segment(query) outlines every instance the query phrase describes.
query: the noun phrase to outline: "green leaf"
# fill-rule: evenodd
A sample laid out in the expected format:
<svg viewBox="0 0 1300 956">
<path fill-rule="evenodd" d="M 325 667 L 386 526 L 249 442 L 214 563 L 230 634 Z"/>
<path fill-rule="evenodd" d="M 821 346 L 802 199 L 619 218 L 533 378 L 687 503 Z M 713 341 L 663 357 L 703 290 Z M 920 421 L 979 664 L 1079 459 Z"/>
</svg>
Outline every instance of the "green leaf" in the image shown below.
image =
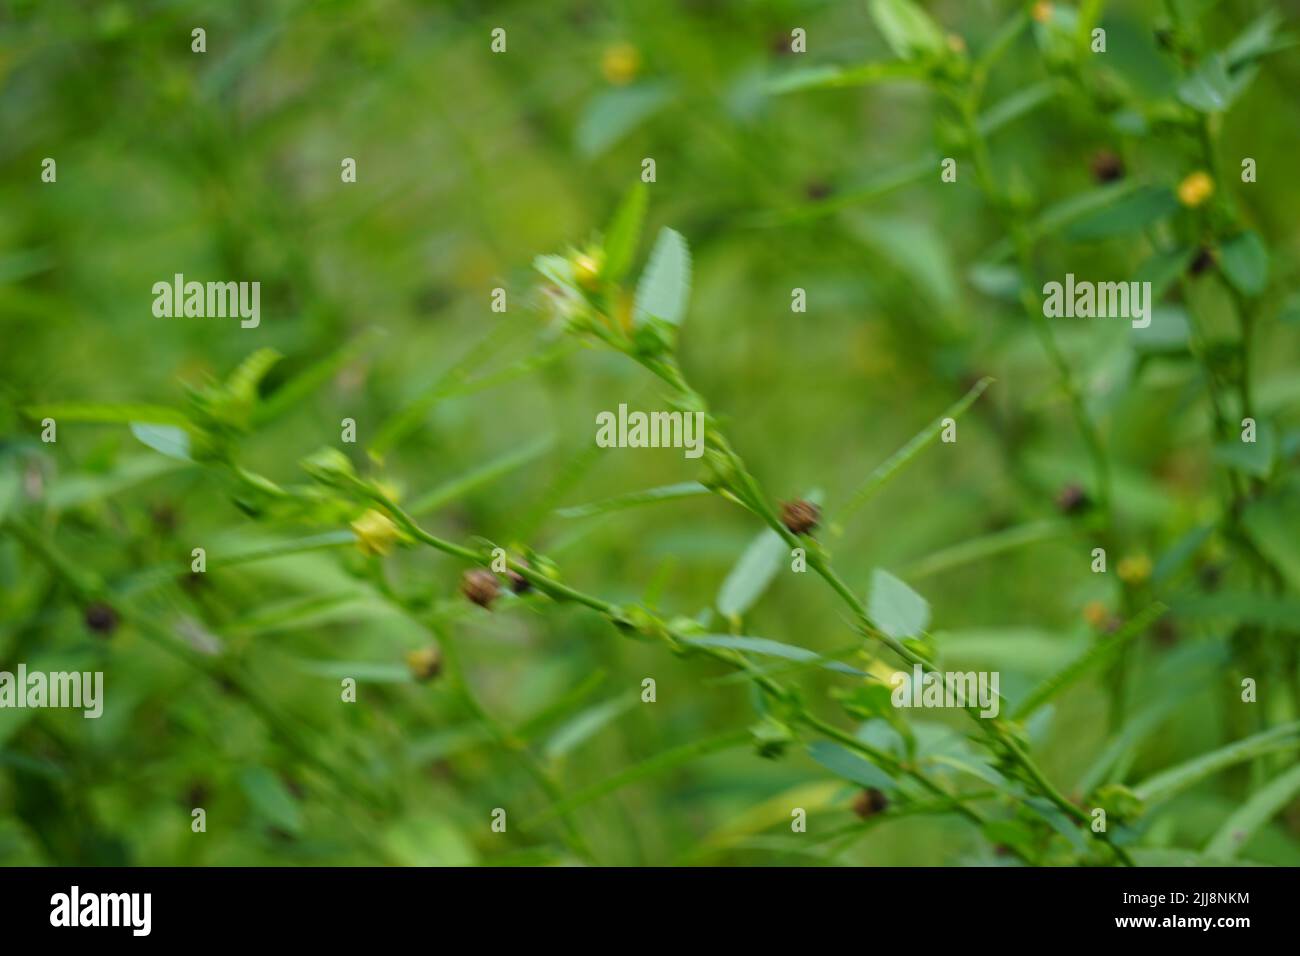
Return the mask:
<svg viewBox="0 0 1300 956">
<path fill-rule="evenodd" d="M 1142 634 L 1168 609 L 1163 604 L 1154 604 L 1138 614 L 1113 634 L 1098 641 L 1084 654 L 1050 677 L 1033 690 L 1012 713 L 1012 720 L 1023 720 L 1043 705 L 1088 673 L 1098 669 L 1117 654 L 1122 647 Z"/>
<path fill-rule="evenodd" d="M 301 811 L 296 801 L 278 777 L 271 771 L 262 767 L 250 767 L 242 772 L 239 779 L 241 787 L 255 810 L 275 826 L 295 835 L 302 832 L 303 824 Z"/>
<path fill-rule="evenodd" d="M 988 136 L 1022 116 L 1043 105 L 1057 95 L 1060 87 L 1053 81 L 1041 81 L 1029 85 L 995 104 L 978 118 L 978 129 L 982 136 Z"/>
<path fill-rule="evenodd" d="M 1072 195 L 1044 209 L 1029 227 L 1029 236 L 1034 238 L 1054 235 L 1062 231 L 1069 225 L 1107 208 L 1145 188 L 1135 180 L 1126 179 Z M 1010 238 L 1003 238 L 994 244 L 980 259 L 988 263 L 996 263 L 1015 254 L 1015 246 Z"/>
<path fill-rule="evenodd" d="M 1246 845 L 1255 833 L 1290 803 L 1300 792 L 1300 763 L 1280 774 L 1252 795 L 1230 815 L 1205 848 L 1205 856 L 1225 859 L 1233 857 Z"/>
<path fill-rule="evenodd" d="M 845 521 L 854 513 L 891 478 L 939 436 L 943 429 L 944 419 L 949 418 L 956 420 L 966 411 L 994 380 L 986 377 L 975 384 L 966 394 L 873 471 L 854 493 L 839 515 L 840 521 Z"/>
<path fill-rule="evenodd" d="M 648 202 L 648 190 L 645 183 L 637 181 L 628 191 L 607 230 L 604 244 L 605 258 L 602 277 L 616 285 L 627 274 L 635 257 Z"/>
<path fill-rule="evenodd" d="M 1250 23 L 1233 41 L 1223 53 L 1230 70 L 1246 65 L 1278 48 L 1283 48 L 1287 45 L 1285 41 L 1279 44 L 1274 37 L 1277 29 L 1283 22 L 1282 17 L 1274 10 L 1269 9 Z"/>
<path fill-rule="evenodd" d="M 620 495 L 585 504 L 558 509 L 556 515 L 566 518 L 582 518 L 635 507 L 656 502 L 707 495 L 711 493 L 708 487 L 696 481 L 688 481 Z"/>
<path fill-rule="evenodd" d="M 1251 442 L 1230 439 L 1215 446 L 1214 455 L 1217 460 L 1235 469 L 1260 478 L 1266 478 L 1272 471 L 1276 454 L 1276 438 L 1275 431 L 1268 422 L 1259 422 L 1256 430 L 1255 441 Z"/>
<path fill-rule="evenodd" d="M 1300 618 L 1300 599 L 1283 595 L 1278 596 L 1248 592 L 1219 591 L 1212 594 L 1198 594 L 1179 597 L 1171 600 L 1171 606 L 1180 617 L 1208 620 L 1225 620 L 1240 623 L 1249 623 L 1290 630 Z"/>
<path fill-rule="evenodd" d="M 306 673 L 336 681 L 351 677 L 360 683 L 413 683 L 415 678 L 405 664 L 377 662 L 293 659 L 294 666 Z M 249 629 L 250 634 L 257 631 Z"/>
<path fill-rule="evenodd" d="M 1259 235 L 1253 231 L 1246 231 L 1223 243 L 1219 250 L 1219 264 L 1226 277 L 1245 296 L 1258 296 L 1267 286 L 1269 270 L 1269 258 L 1268 251 Z"/>
<path fill-rule="evenodd" d="M 931 225 L 906 219 L 873 215 L 849 219 L 846 224 L 851 234 L 859 238 L 902 276 L 911 279 L 910 285 L 918 295 L 926 297 L 935 306 L 944 310 L 953 310 L 959 305 L 960 290 L 948 243 Z"/>
<path fill-rule="evenodd" d="M 1153 776 L 1134 788 L 1134 792 L 1147 805 L 1161 802 L 1190 787 L 1203 779 L 1231 766 L 1271 753 L 1293 749 L 1300 745 L 1300 722 L 1292 722 L 1234 742 Z"/>
<path fill-rule="evenodd" d="M 883 569 L 878 568 L 873 571 L 868 607 L 869 618 L 888 636 L 897 639 L 909 638 L 924 633 L 930 621 L 930 608 L 928 602 L 903 581 Z"/>
<path fill-rule="evenodd" d="M 563 725 L 554 733 L 545 746 L 544 753 L 547 758 L 553 760 L 564 756 L 613 721 L 634 707 L 638 698 L 628 695 L 620 696 L 595 705 L 579 714 Z"/>
<path fill-rule="evenodd" d="M 946 52 L 946 42 L 943 32 L 925 11 L 909 0 L 872 0 L 870 8 L 871 16 L 886 42 L 894 53 L 902 59 L 911 59 L 918 56 L 929 57 L 943 56 Z"/>
<path fill-rule="evenodd" d="M 875 788 L 885 791 L 895 791 L 896 786 L 892 778 L 882 769 L 841 745 L 828 741 L 819 740 L 809 744 L 807 751 L 815 761 L 838 776 L 865 787 Z"/>
<path fill-rule="evenodd" d="M 1025 546 L 1054 538 L 1070 531 L 1070 525 L 1068 521 L 1048 519 L 1005 529 L 965 541 L 929 555 L 906 566 L 905 571 L 906 576 L 915 580 Z"/>
<path fill-rule="evenodd" d="M 848 67 L 829 65 L 819 65 L 791 70 L 769 79 L 765 85 L 765 92 L 775 95 L 818 89 L 833 89 L 872 85 L 889 82 L 908 81 L 925 82 L 929 73 L 924 64 L 892 61 L 881 63 L 869 63 Z"/>
<path fill-rule="evenodd" d="M 679 325 L 685 314 L 691 282 L 691 260 L 686 240 L 675 230 L 665 227 L 660 232 L 651 254 L 649 262 L 638 283 L 635 299 L 635 324 L 640 326 L 653 317 L 673 325 Z"/>
<path fill-rule="evenodd" d="M 1178 96 L 1181 101 L 1201 112 L 1210 113 L 1222 111 L 1229 105 L 1233 93 L 1226 60 L 1221 54 L 1212 54 L 1205 59 L 1195 72 L 1182 81 L 1178 88 Z"/>
<path fill-rule="evenodd" d="M 1172 190 L 1163 186 L 1147 186 L 1123 196 L 1117 200 L 1074 221 L 1065 231 L 1066 238 L 1072 241 L 1096 241 L 1130 234 L 1143 230 L 1178 209 L 1178 201 Z"/>
<path fill-rule="evenodd" d="M 137 439 L 149 447 L 168 457 L 184 461 L 190 461 L 190 436 L 186 429 L 177 426 L 148 424 L 132 422 L 129 429 Z"/>
<path fill-rule="evenodd" d="M 720 588 L 716 600 L 717 609 L 728 618 L 737 617 L 744 614 L 762 594 L 781 567 L 789 552 L 785 541 L 773 530 L 769 528 L 763 530 L 750 544 L 730 572 Z"/>
<path fill-rule="evenodd" d="M 1300 591 L 1300 538 L 1295 529 L 1300 528 L 1300 490 L 1294 483 L 1273 494 L 1259 498 L 1246 506 L 1242 516 L 1242 523 L 1256 547 L 1278 567 L 1287 578 L 1293 589 Z"/>
<path fill-rule="evenodd" d="M 280 353 L 270 348 L 260 348 L 248 356 L 231 374 L 227 380 L 226 386 L 233 398 L 239 402 L 251 405 L 257 398 L 257 390 L 261 381 L 274 365 L 278 363 L 282 357 Z"/>
<path fill-rule="evenodd" d="M 661 83 L 643 83 L 607 90 L 595 96 L 589 103 L 575 132 L 575 146 L 582 156 L 589 159 L 597 156 L 667 105 L 673 97 L 672 87 Z"/>
<path fill-rule="evenodd" d="M 24 413 L 34 419 L 52 418 L 58 423 L 69 422 L 86 423 L 129 424 L 135 422 L 173 425 L 183 427 L 189 425 L 189 419 L 181 412 L 170 407 L 142 404 L 56 403 L 25 407 Z"/>
<path fill-rule="evenodd" d="M 840 662 L 826 659 L 812 650 L 763 638 L 731 635 L 706 635 L 685 638 L 684 643 L 700 646 L 732 649 L 767 656 L 776 657 L 803 663 L 815 663 L 825 669 L 858 677 L 868 677 L 864 672 Z"/>
<path fill-rule="evenodd" d="M 1182 306 L 1157 305 L 1151 309 L 1151 322 L 1145 327 L 1129 327 L 1127 333 L 1134 349 L 1145 355 L 1180 355 L 1187 354 L 1191 330 L 1188 314 Z"/>
</svg>

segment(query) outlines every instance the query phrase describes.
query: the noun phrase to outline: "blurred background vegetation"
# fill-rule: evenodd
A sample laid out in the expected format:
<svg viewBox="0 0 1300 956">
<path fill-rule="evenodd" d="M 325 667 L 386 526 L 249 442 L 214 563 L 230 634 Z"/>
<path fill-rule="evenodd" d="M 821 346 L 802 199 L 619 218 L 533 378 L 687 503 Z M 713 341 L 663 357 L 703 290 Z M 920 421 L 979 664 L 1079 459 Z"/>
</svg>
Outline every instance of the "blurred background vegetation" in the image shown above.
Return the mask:
<svg viewBox="0 0 1300 956">
<path fill-rule="evenodd" d="M 575 585 L 614 601 L 640 601 L 653 584 L 665 613 L 699 614 L 760 526 L 714 496 L 581 516 L 564 508 L 699 476 L 678 450 L 594 450 L 597 411 L 663 407 L 653 379 L 616 355 L 568 349 L 542 309 L 532 258 L 589 240 L 652 156 L 649 226 L 677 228 L 692 244 L 694 283 L 680 361 L 767 489 L 785 499 L 821 488 L 833 510 L 876 466 L 986 374 L 996 381 L 961 422 L 958 445 L 935 445 L 855 516 L 822 534 L 845 578 L 863 592 L 875 566 L 892 570 L 928 598 L 942 665 L 1000 671 L 1010 700 L 1085 651 L 1124 608 L 1115 574 L 1089 574 L 1087 529 L 1057 502 L 1071 484 L 1095 496 L 1087 455 L 1054 371 L 991 251 L 1006 234 L 965 164 L 956 184 L 939 183 L 938 157 L 963 154 L 944 104 L 915 82 L 777 95 L 772 82 L 806 66 L 892 60 L 865 3 L 809 2 L 165 2 L 0 3 L 0 518 L 30 530 L 48 550 L 0 529 L 0 668 L 103 669 L 107 707 L 98 722 L 64 711 L 0 711 L 0 861 L 8 864 L 717 863 L 955 864 L 1004 862 L 994 842 L 951 814 L 857 819 L 856 789 L 795 747 L 776 761 L 741 743 L 658 769 L 574 810 L 575 838 L 555 817 L 524 826 L 553 804 L 669 750 L 743 730 L 755 720 L 751 691 L 719 666 L 625 639 L 591 613 L 519 602 L 484 613 L 457 596 L 461 565 L 426 549 L 368 560 L 342 534 L 299 553 L 247 561 L 259 549 L 345 529 L 258 516 L 215 470 L 157 454 L 119 424 L 61 423 L 53 445 L 22 409 L 50 402 L 186 404 L 185 387 L 223 379 L 258 347 L 282 352 L 260 394 L 319 373 L 320 387 L 292 393 L 240 445 L 240 464 L 279 483 L 302 480 L 297 462 L 356 419 L 359 444 L 340 448 L 413 501 L 442 488 L 422 522 L 458 542 L 475 534 L 544 551 Z M 1234 303 L 1212 269 L 1171 290 L 1148 337 L 1117 321 L 1060 320 L 1054 328 L 1111 456 L 1120 559 L 1149 557 L 1157 573 L 1137 586 L 1174 609 L 1127 657 L 1128 738 L 1119 740 L 1102 674 L 1069 689 L 1028 729 L 1039 763 L 1073 797 L 1108 744 L 1121 747 L 1115 779 L 1133 781 L 1296 715 L 1297 510 L 1292 473 L 1300 440 L 1296 272 L 1300 194 L 1293 186 L 1300 61 L 1280 47 L 1222 117 L 1218 147 L 1240 215 L 1268 244 L 1271 272 L 1254 335 L 1256 417 L 1268 425 L 1272 454 L 1252 502 L 1286 593 L 1254 602 L 1252 572 L 1214 529 L 1223 507 L 1203 369 L 1189 354 L 1186 311 L 1195 308 L 1216 337 L 1235 338 Z M 1199 166 L 1193 134 L 1128 124 L 1076 92 L 1025 29 L 991 75 L 986 106 L 1043 83 L 1053 91 L 990 138 L 994 174 L 1034 210 L 1097 190 L 1097 154 L 1121 157 L 1126 180 L 1172 187 Z M 1170 12 L 1159 3 L 1104 3 L 1105 65 L 1085 64 L 1098 86 L 1153 105 L 1174 99 L 1182 67 L 1158 39 Z M 1139 835 L 1144 848 L 1197 851 L 1290 754 L 1232 767 L 1181 793 Z M 842 655 L 861 641 L 814 575 L 778 574 L 741 631 Z M 125 620 L 109 634 L 88 626 L 85 601 L 48 563 L 53 552 L 140 604 L 170 639 L 208 660 L 237 663 L 259 703 Z M 153 317 L 151 285 L 178 272 L 193 280 L 261 281 L 261 322 Z M 1152 252 L 1142 232 L 1086 243 L 1049 232 L 1038 250 L 1040 277 L 1131 278 Z M 974 54 L 1024 5 L 1001 0 L 942 0 L 924 6 Z M 1276 4 L 1182 0 L 1176 6 L 1204 43 L 1224 45 Z M 1300 864 L 1295 802 L 1240 849 L 1249 861 Z M 805 671 L 806 695 L 829 713 L 851 677 Z M 412 675 L 405 654 L 435 645 L 457 665 L 428 682 Z M 966 557 L 943 549 L 1021 528 L 1020 545 Z M 967 732 L 957 717 L 933 711 L 913 722 L 937 739 Z M 1239 704 L 1240 676 L 1260 679 L 1260 703 Z M 391 601 L 387 589 L 433 602 L 417 615 Z M 212 566 L 199 581 L 183 573 L 200 545 Z M 809 809 L 809 834 L 790 834 L 790 806 Z M 1258 161 L 1258 184 L 1236 182 L 1241 156 Z M 361 682 L 356 705 L 338 699 L 343 676 Z M 506 835 L 488 830 L 493 807 L 511 814 Z M 191 807 L 207 809 L 207 834 L 191 834 Z M 657 703 L 638 702 L 642 678 L 657 679 Z M 507 53 L 489 52 L 492 28 L 507 29 Z M 40 182 L 42 158 L 57 159 L 58 183 Z M 491 288 L 507 289 L 508 312 L 489 310 Z M 192 28 L 207 29 L 207 53 L 190 52 Z M 356 158 L 357 183 L 340 182 L 342 158 Z M 793 287 L 807 289 L 808 312 L 791 313 Z M 792 29 L 806 30 L 808 53 L 790 53 Z"/>
</svg>

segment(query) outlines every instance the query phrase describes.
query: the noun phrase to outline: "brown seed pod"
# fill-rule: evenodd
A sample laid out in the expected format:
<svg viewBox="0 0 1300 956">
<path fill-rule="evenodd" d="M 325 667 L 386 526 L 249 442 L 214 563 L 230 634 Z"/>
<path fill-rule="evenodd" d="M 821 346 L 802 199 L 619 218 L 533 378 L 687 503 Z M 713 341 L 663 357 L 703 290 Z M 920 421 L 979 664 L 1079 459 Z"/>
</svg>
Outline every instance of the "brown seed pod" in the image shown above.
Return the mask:
<svg viewBox="0 0 1300 956">
<path fill-rule="evenodd" d="M 1057 507 L 1064 515 L 1077 515 L 1087 510 L 1090 506 L 1091 502 L 1086 493 L 1078 484 L 1072 483 L 1063 487 L 1058 494 L 1056 500 Z"/>
<path fill-rule="evenodd" d="M 816 504 L 801 499 L 791 502 L 782 502 L 780 515 L 782 523 L 790 532 L 799 535 L 809 534 L 816 528 L 820 519 L 820 510 Z"/>
<path fill-rule="evenodd" d="M 860 818 L 865 820 L 885 810 L 888 805 L 888 800 L 885 794 L 877 788 L 867 788 L 855 796 L 852 806 L 854 813 Z"/>
<path fill-rule="evenodd" d="M 1202 246 L 1198 250 L 1188 267 L 1189 274 L 1197 277 L 1215 266 L 1216 260 L 1213 252 L 1210 248 Z"/>
<path fill-rule="evenodd" d="M 816 202 L 822 201 L 830 197 L 833 192 L 833 188 L 831 184 L 825 180 L 815 179 L 806 183 L 804 189 L 805 195 L 808 200 Z"/>
<path fill-rule="evenodd" d="M 1098 183 L 1109 183 L 1123 178 L 1125 174 L 1125 169 L 1122 158 L 1112 150 L 1101 149 L 1093 155 L 1090 162 L 1090 167 L 1093 178 Z"/>
<path fill-rule="evenodd" d="M 117 628 L 119 621 L 116 611 L 110 606 L 101 602 L 91 603 L 85 610 L 84 619 L 86 627 L 91 631 L 102 636 L 110 636 Z"/>
<path fill-rule="evenodd" d="M 531 590 L 532 584 L 528 579 L 518 572 L 512 569 L 508 569 L 505 573 L 511 589 L 514 594 L 524 594 Z M 518 563 L 525 567 L 528 567 L 527 562 L 520 560 Z"/>
<path fill-rule="evenodd" d="M 495 575 L 490 571 L 480 568 L 476 568 L 464 572 L 461 583 L 461 589 L 464 596 L 472 602 L 484 608 L 489 608 L 498 595 L 500 589 Z"/>
</svg>

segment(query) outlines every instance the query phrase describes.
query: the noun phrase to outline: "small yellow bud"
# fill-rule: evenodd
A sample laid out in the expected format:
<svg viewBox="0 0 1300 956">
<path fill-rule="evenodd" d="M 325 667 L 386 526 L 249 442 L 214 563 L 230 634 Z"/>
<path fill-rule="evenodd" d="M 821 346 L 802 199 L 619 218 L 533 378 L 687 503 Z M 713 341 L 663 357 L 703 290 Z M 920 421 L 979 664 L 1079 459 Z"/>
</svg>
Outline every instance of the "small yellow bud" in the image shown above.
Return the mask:
<svg viewBox="0 0 1300 956">
<path fill-rule="evenodd" d="M 630 43 L 620 42 L 607 47 L 602 54 L 601 71 L 607 81 L 615 85 L 625 85 L 634 80 L 640 69 L 641 57 L 637 48 Z"/>
<path fill-rule="evenodd" d="M 954 33 L 949 33 L 946 37 L 946 42 L 949 49 L 954 53 L 959 55 L 965 53 L 967 49 L 966 43 L 963 37 Z"/>
<path fill-rule="evenodd" d="M 385 481 L 375 481 L 375 489 L 391 501 L 396 503 L 401 501 L 402 496 L 400 488 L 396 485 Z"/>
<path fill-rule="evenodd" d="M 1032 11 L 1032 16 L 1034 20 L 1040 23 L 1046 23 L 1050 21 L 1052 17 L 1052 5 L 1046 0 L 1040 0 L 1034 4 Z"/>
<path fill-rule="evenodd" d="M 1095 600 L 1090 602 L 1083 608 L 1083 615 L 1088 624 L 1094 628 L 1099 629 L 1108 621 L 1110 614 L 1104 603 L 1100 601 Z"/>
<path fill-rule="evenodd" d="M 574 277 L 578 284 L 585 289 L 592 291 L 597 287 L 602 265 L 598 257 L 584 253 L 579 253 L 572 259 Z"/>
<path fill-rule="evenodd" d="M 358 548 L 366 555 L 375 556 L 389 554 L 398 538 L 397 528 L 384 513 L 371 508 L 350 524 L 356 536 Z"/>
<path fill-rule="evenodd" d="M 1180 202 L 1190 208 L 1197 207 L 1206 201 L 1214 192 L 1214 183 L 1210 176 L 1204 171 L 1197 171 L 1188 175 L 1178 186 L 1177 193 Z"/>
<path fill-rule="evenodd" d="M 1119 562 L 1117 569 L 1117 573 L 1121 580 L 1130 585 L 1140 585 L 1149 580 L 1152 572 L 1152 562 L 1146 554 L 1140 554 L 1126 557 Z"/>
<path fill-rule="evenodd" d="M 441 672 L 442 660 L 438 647 L 428 646 L 415 650 L 409 651 L 406 655 L 406 662 L 412 674 L 420 681 L 429 681 Z"/>
</svg>

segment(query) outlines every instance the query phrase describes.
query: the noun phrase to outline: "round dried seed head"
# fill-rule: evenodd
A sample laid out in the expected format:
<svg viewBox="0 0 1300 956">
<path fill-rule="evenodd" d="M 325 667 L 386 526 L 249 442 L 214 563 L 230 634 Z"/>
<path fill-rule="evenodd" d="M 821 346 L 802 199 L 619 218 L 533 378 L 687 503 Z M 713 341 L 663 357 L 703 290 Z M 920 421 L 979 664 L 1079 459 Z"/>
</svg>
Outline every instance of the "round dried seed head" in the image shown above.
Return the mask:
<svg viewBox="0 0 1300 956">
<path fill-rule="evenodd" d="M 851 808 L 857 816 L 865 820 L 885 810 L 888 805 L 888 799 L 882 791 L 876 788 L 867 788 L 856 795 Z"/>
<path fill-rule="evenodd" d="M 1098 183 L 1108 183 L 1124 178 L 1125 170 L 1122 158 L 1112 150 L 1102 148 L 1091 157 L 1090 166 L 1093 178 Z"/>
<path fill-rule="evenodd" d="M 808 534 L 816 528 L 820 519 L 820 510 L 816 504 L 802 499 L 791 502 L 784 502 L 781 506 L 781 520 L 783 524 L 790 532 L 800 535 Z"/>
<path fill-rule="evenodd" d="M 1074 482 L 1063 487 L 1058 494 L 1056 500 L 1057 507 L 1064 515 L 1075 515 L 1086 511 L 1091 503 L 1086 493 L 1081 486 Z"/>
<path fill-rule="evenodd" d="M 512 569 L 508 569 L 505 573 L 511 589 L 514 594 L 524 594 L 531 590 L 532 584 L 528 579 L 518 572 Z M 520 564 L 527 566 L 526 562 L 520 561 Z"/>
<path fill-rule="evenodd" d="M 87 628 L 94 633 L 105 637 L 110 635 L 116 630 L 119 620 L 117 613 L 111 606 L 101 602 L 91 603 L 85 610 L 84 619 Z"/>
<path fill-rule="evenodd" d="M 495 574 L 479 567 L 465 572 L 461 582 L 461 589 L 464 596 L 472 602 L 488 609 L 499 593 L 499 586 Z"/>
</svg>

